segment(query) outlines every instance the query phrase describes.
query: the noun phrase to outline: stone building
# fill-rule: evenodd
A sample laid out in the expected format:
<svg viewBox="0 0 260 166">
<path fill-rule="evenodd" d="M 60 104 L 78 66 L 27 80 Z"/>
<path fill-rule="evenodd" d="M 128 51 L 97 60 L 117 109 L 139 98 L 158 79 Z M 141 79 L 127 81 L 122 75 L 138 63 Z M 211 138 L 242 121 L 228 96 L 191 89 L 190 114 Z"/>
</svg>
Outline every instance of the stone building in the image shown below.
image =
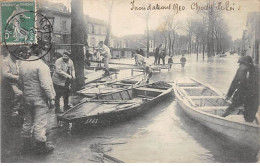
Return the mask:
<svg viewBox="0 0 260 166">
<path fill-rule="evenodd" d="M 244 31 L 245 34 L 243 36 L 243 41 L 245 45 L 246 53 L 246 55 L 251 55 L 254 60 L 255 64 L 259 64 L 260 60 L 259 61 L 260 48 L 259 50 L 260 42 L 260 12 L 252 12 L 248 14 L 247 19 L 247 31 Z"/>
</svg>

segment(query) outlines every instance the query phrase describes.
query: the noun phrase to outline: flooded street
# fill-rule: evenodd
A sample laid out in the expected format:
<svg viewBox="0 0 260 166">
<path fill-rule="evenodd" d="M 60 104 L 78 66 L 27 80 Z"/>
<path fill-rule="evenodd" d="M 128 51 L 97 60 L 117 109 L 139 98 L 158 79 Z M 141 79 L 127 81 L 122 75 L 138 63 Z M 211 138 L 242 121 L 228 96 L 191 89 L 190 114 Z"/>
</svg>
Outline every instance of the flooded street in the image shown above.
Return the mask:
<svg viewBox="0 0 260 166">
<path fill-rule="evenodd" d="M 8 154 L 5 154 L 1 161 L 6 162 L 60 162 L 64 163 L 77 162 L 88 162 L 91 154 L 89 146 L 94 143 L 98 143 L 125 142 L 121 144 L 113 145 L 111 151 L 106 153 L 116 158 L 125 162 L 136 163 L 159 163 L 157 162 L 168 163 L 183 162 L 187 163 L 192 162 L 201 163 L 210 162 L 208 163 L 223 162 L 259 162 L 254 158 L 247 156 L 247 152 L 240 148 L 239 145 L 233 143 L 224 137 L 203 126 L 199 123 L 189 118 L 182 110 L 173 97 L 170 97 L 143 114 L 131 120 L 106 127 L 100 128 L 89 129 L 82 131 L 73 131 L 69 132 L 62 128 L 55 128 L 50 131 L 49 138 L 56 145 L 56 149 L 50 154 L 45 156 L 21 155 L 14 152 L 17 140 L 10 141 L 11 146 Z M 172 82 L 178 77 L 193 77 L 203 82 L 210 84 L 218 90 L 226 93 L 238 67 L 237 59 L 240 58 L 236 55 L 219 58 L 206 59 L 203 63 L 201 56 L 199 62 L 196 62 L 196 56 L 186 56 L 187 60 L 186 66 L 183 69 L 180 64 L 175 64 L 170 71 L 164 70 L 160 73 L 154 73 L 151 82 L 159 80 Z M 131 71 L 123 71 L 119 74 L 119 78 L 130 75 Z M 126 63 L 131 60 L 122 59 L 120 60 L 113 60 L 113 62 Z M 179 62 L 180 56 L 173 57 L 173 62 Z M 155 59 L 151 56 L 147 61 L 151 63 Z M 18 137 L 19 131 L 15 131 L 14 137 Z M 132 58 L 131 62 L 135 62 Z"/>
</svg>

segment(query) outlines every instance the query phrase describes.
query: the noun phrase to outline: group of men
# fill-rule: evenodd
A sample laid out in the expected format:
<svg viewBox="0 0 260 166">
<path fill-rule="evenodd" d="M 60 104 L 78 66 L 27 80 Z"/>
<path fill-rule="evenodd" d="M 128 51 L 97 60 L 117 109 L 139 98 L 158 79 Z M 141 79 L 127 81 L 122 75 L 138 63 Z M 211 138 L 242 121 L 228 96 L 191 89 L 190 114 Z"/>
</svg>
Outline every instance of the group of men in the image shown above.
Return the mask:
<svg viewBox="0 0 260 166">
<path fill-rule="evenodd" d="M 15 118 L 22 115 L 23 122 L 21 134 L 23 140 L 21 152 L 31 152 L 32 150 L 36 153 L 47 153 L 53 150 L 54 146 L 49 142 L 47 142 L 46 132 L 47 126 L 47 118 L 49 111 L 55 108 L 55 113 L 60 113 L 72 108 L 69 104 L 69 96 L 72 83 L 75 78 L 75 71 L 73 62 L 70 58 L 70 51 L 65 51 L 62 57 L 58 58 L 55 63 L 55 69 L 53 74 L 51 77 L 49 66 L 40 58 L 41 54 L 41 50 L 37 47 L 31 47 L 28 52 L 28 59 L 20 60 L 18 62 L 16 57 L 12 55 L 5 49 L 3 51 L 4 58 L 2 68 L 2 93 L 5 94 L 2 101 L 3 108 L 2 125 L 6 126 L 5 122 L 13 123 L 12 119 L 17 119 Z M 103 57 L 104 55 L 104 61 L 105 71 L 104 75 L 109 75 L 109 68 L 108 64 L 111 56 L 109 48 L 102 42 L 99 42 L 98 50 Z M 62 110 L 60 106 L 60 98 L 63 97 L 64 105 Z"/>
<path fill-rule="evenodd" d="M 8 123 L 7 118 L 10 123 L 15 123 L 11 120 L 18 116 L 22 116 L 23 122 L 21 134 L 23 140 L 21 152 L 29 152 L 33 150 L 36 153 L 47 153 L 53 150 L 54 146 L 49 142 L 47 142 L 46 132 L 47 126 L 47 118 L 49 111 L 55 107 L 57 112 L 60 112 L 60 97 L 63 96 L 64 102 L 64 110 L 69 108 L 68 102 L 69 90 L 71 84 L 71 80 L 75 79 L 75 72 L 73 63 L 69 57 L 71 52 L 65 51 L 62 58 L 57 59 L 53 76 L 51 77 L 49 66 L 41 59 L 38 58 L 41 55 L 40 50 L 36 47 L 31 49 L 29 58 L 18 62 L 15 57 L 5 50 L 2 68 L 2 92 L 5 94 L 2 101 L 3 109 L 3 113 L 2 120 Z M 7 125 L 2 121 L 3 126 Z M 9 101 L 13 101 L 11 105 Z"/>
<path fill-rule="evenodd" d="M 155 57 L 154 61 L 154 65 L 160 65 L 160 59 L 162 59 L 163 63 L 164 66 L 165 64 L 166 51 L 162 48 L 162 44 L 158 44 L 160 45 L 155 49 L 154 59 Z"/>
</svg>

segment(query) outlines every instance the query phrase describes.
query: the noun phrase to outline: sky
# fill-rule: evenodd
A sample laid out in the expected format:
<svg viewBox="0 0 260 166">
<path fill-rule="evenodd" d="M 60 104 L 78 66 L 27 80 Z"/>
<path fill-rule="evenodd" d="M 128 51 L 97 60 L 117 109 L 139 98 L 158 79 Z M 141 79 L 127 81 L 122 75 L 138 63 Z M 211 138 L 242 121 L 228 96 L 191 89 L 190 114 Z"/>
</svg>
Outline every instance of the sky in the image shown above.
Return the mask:
<svg viewBox="0 0 260 166">
<path fill-rule="evenodd" d="M 135 7 L 145 6 L 146 7 L 150 4 L 153 6 L 157 4 L 161 6 L 167 6 L 171 5 L 170 10 L 166 9 L 162 10 L 153 10 L 151 18 L 149 21 L 149 26 L 151 30 L 156 29 L 159 25 L 163 23 L 165 17 L 170 14 L 173 15 L 174 13 L 174 19 L 176 23 L 181 27 L 185 27 L 187 20 L 191 19 L 192 17 L 197 18 L 201 16 L 201 11 L 196 10 L 196 5 L 201 8 L 207 6 L 207 0 L 134 0 L 134 2 Z M 246 20 L 248 12 L 253 12 L 257 11 L 260 12 L 260 0 L 216 0 L 214 1 L 221 2 L 223 10 L 222 10 L 224 20 L 227 24 L 228 28 L 228 31 L 232 38 L 234 40 L 242 38 L 243 30 L 247 29 L 246 28 Z M 139 16 L 146 11 L 142 10 L 131 10 L 132 6 L 131 2 L 133 1 L 133 0 L 116 0 L 118 1 L 117 5 L 113 8 L 112 17 L 112 34 L 116 36 L 121 37 L 125 35 L 138 34 L 144 34 L 146 27 L 145 21 Z M 106 7 L 101 2 L 107 0 L 83 0 L 83 9 L 84 13 L 94 18 L 100 19 L 106 21 L 108 20 L 108 11 Z M 70 0 L 55 0 L 55 3 L 59 1 L 69 5 Z M 227 3 L 229 3 L 229 7 L 234 8 L 234 10 L 227 11 L 225 8 Z M 177 4 L 182 10 L 176 10 Z M 186 33 L 182 30 L 179 30 L 179 33 Z"/>
</svg>

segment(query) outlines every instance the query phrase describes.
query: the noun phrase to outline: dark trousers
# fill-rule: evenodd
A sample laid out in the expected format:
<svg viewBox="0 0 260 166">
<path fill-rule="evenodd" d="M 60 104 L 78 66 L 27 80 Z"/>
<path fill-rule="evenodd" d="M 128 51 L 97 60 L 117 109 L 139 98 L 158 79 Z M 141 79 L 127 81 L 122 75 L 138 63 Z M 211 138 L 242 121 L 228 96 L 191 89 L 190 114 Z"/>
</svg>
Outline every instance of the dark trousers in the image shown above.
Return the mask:
<svg viewBox="0 0 260 166">
<path fill-rule="evenodd" d="M 159 66 L 160 64 L 160 59 L 162 59 L 163 63 L 164 66 L 165 64 L 165 58 L 161 57 L 159 57 L 158 62 Z"/>
<path fill-rule="evenodd" d="M 155 56 L 154 63 L 154 65 L 157 65 L 158 57 Z"/>
<path fill-rule="evenodd" d="M 64 109 L 68 108 L 68 104 L 69 92 L 69 88 L 68 86 L 64 86 L 56 85 L 54 83 L 54 87 L 56 94 L 55 101 L 55 105 L 56 109 L 60 108 L 60 98 L 63 97 L 64 105 Z"/>
</svg>

